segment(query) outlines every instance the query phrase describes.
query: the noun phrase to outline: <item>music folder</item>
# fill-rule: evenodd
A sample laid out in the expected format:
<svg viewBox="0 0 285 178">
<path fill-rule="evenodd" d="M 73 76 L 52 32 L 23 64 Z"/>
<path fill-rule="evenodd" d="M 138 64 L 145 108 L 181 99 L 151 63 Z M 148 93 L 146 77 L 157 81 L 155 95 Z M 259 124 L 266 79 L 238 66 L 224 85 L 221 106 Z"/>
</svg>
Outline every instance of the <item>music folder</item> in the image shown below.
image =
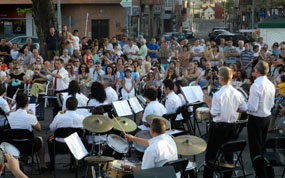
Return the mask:
<svg viewBox="0 0 285 178">
<path fill-rule="evenodd" d="M 115 111 L 119 117 L 127 116 L 132 115 L 133 115 L 132 111 L 127 100 L 122 100 L 120 101 L 116 101 L 112 103 L 113 106 Z"/>
<path fill-rule="evenodd" d="M 74 133 L 69 136 L 65 138 L 64 139 L 64 140 L 74 157 L 78 160 L 80 160 L 87 155 L 88 155 L 88 153 L 85 147 L 82 142 L 82 141 L 78 135 L 76 131 L 75 133 Z"/>
<path fill-rule="evenodd" d="M 131 107 L 135 114 L 139 113 L 139 112 L 143 111 L 143 109 L 141 105 L 136 97 L 133 97 L 128 100 Z"/>
<path fill-rule="evenodd" d="M 181 91 L 187 103 L 189 104 L 197 102 L 203 102 L 203 95 L 204 95 L 201 87 L 199 86 L 187 86 L 185 87 L 181 87 Z"/>
</svg>

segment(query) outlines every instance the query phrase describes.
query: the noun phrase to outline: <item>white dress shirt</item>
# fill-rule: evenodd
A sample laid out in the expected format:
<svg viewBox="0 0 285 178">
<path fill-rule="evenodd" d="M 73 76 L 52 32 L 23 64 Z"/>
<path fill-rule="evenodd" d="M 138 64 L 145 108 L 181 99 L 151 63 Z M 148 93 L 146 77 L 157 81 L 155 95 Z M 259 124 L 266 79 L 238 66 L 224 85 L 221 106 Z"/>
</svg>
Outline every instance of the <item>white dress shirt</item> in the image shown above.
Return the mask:
<svg viewBox="0 0 285 178">
<path fill-rule="evenodd" d="M 79 93 L 81 94 L 77 93 L 76 96 L 75 96 L 78 102 L 78 107 L 83 107 L 87 106 L 87 103 L 89 99 L 84 95 L 85 94 Z M 66 110 L 66 103 L 67 99 L 71 97 L 73 95 L 68 95 L 64 97 L 63 105 L 62 107 L 62 111 Z"/>
<path fill-rule="evenodd" d="M 174 141 L 168 134 L 164 134 L 157 136 L 149 140 L 148 139 L 149 144 L 148 148 L 145 150 L 144 155 L 142 161 L 142 165 L 141 169 L 148 169 L 157 167 L 161 167 L 166 163 L 170 161 L 173 161 L 178 159 L 178 155 L 176 143 Z"/>
<path fill-rule="evenodd" d="M 61 128 L 69 127 L 74 128 L 83 128 L 82 122 L 84 119 L 84 117 L 76 113 L 76 111 L 67 110 L 66 113 L 62 114 L 57 114 L 52 122 L 49 127 L 50 127 L 50 129 L 53 133 L 56 129 Z"/>
<path fill-rule="evenodd" d="M 65 90 L 68 88 L 69 82 L 69 78 L 68 73 L 64 68 L 63 66 L 60 70 L 55 70 L 51 73 L 57 74 L 61 76 L 61 78 L 57 78 L 53 77 L 50 75 L 48 75 L 48 79 L 53 81 L 53 88 L 55 84 L 55 80 L 57 82 L 56 85 L 56 91 L 60 91 Z"/>
<path fill-rule="evenodd" d="M 126 54 L 127 53 L 136 53 L 140 50 L 139 49 L 137 45 L 133 45 L 130 47 L 129 45 L 125 45 L 124 47 L 124 51 L 122 51 Z M 137 55 L 127 54 L 128 59 L 129 58 L 136 59 L 137 57 Z"/>
<path fill-rule="evenodd" d="M 106 99 L 103 103 L 101 103 L 95 99 L 93 98 L 94 99 L 90 99 L 89 103 L 88 101 L 88 106 L 94 106 L 95 107 L 108 104 Z"/>
<path fill-rule="evenodd" d="M 250 91 L 248 103 L 248 114 L 259 117 L 267 117 L 271 115 L 271 110 L 274 104 L 275 92 L 275 88 L 272 82 L 265 76 L 261 76 L 256 79 L 255 80 L 250 89 Z"/>
<path fill-rule="evenodd" d="M 212 102 L 211 114 L 215 116 L 213 119 L 214 122 L 218 122 L 233 123 L 237 121 L 238 115 L 237 111 L 240 110 L 246 111 L 247 110 L 247 106 L 243 98 L 241 93 L 230 85 L 225 85 L 221 87 L 219 91 L 215 93 L 213 97 Z"/>
<path fill-rule="evenodd" d="M 142 120 L 143 122 L 147 122 L 146 120 L 146 116 L 150 115 L 154 115 L 161 116 L 167 113 L 166 109 L 162 104 L 157 101 L 150 101 L 152 102 L 148 103 L 145 109 Z"/>
<path fill-rule="evenodd" d="M 116 91 L 110 86 L 106 88 L 105 87 L 105 91 L 107 96 L 106 101 L 107 99 L 107 104 L 111 104 L 115 101 L 118 101 L 118 95 Z"/>
<path fill-rule="evenodd" d="M 2 99 L 4 98 L 0 96 L 0 107 L 4 112 L 6 115 L 10 110 L 10 108 L 6 100 L 4 99 Z M 3 126 L 5 121 L 5 117 L 1 115 L 0 116 L 0 126 Z"/>
<path fill-rule="evenodd" d="M 36 125 L 38 122 L 38 121 L 35 115 L 29 114 L 28 115 L 27 111 L 19 108 L 14 112 L 10 113 L 10 116 L 9 114 L 8 119 L 11 129 L 26 129 L 32 131 L 32 127 Z"/>
<path fill-rule="evenodd" d="M 167 112 L 167 114 L 174 113 L 176 113 L 176 110 L 182 105 L 181 98 L 172 91 L 172 92 L 167 95 L 165 105 Z"/>
</svg>

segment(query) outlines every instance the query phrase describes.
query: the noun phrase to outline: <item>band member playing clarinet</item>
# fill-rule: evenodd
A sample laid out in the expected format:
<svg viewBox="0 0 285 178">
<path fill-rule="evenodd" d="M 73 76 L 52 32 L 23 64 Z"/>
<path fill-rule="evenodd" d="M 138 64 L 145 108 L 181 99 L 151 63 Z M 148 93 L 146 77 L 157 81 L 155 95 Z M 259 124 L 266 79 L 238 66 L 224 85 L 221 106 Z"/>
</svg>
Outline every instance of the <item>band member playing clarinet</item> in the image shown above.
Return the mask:
<svg viewBox="0 0 285 178">
<path fill-rule="evenodd" d="M 213 121 L 210 126 L 209 131 L 207 147 L 205 159 L 208 165 L 210 160 L 215 160 L 216 154 L 220 146 L 225 143 L 234 139 L 236 135 L 235 122 L 237 121 L 238 111 L 247 111 L 247 106 L 240 92 L 239 92 L 229 84 L 231 80 L 233 75 L 233 71 L 227 67 L 222 67 L 219 72 L 218 77 L 219 82 L 221 86 L 220 90 L 215 93 L 212 100 L 207 96 L 204 95 L 204 102 L 208 105 L 211 114 L 213 118 Z M 213 171 L 206 166 L 204 170 L 204 178 L 213 177 Z M 233 163 L 233 156 L 234 155 L 230 154 L 225 156 L 225 158 L 228 163 Z M 224 173 L 224 177 L 231 177 L 232 172 Z"/>
<path fill-rule="evenodd" d="M 249 141 L 250 154 L 255 172 L 258 178 L 267 178 L 270 173 L 265 168 L 266 162 L 264 158 L 263 159 L 264 147 L 266 138 L 270 120 L 271 110 L 273 108 L 274 102 L 275 92 L 275 88 L 273 84 L 266 76 L 269 70 L 268 63 L 262 61 L 258 62 L 254 68 L 256 78 L 250 89 L 248 104 L 248 112 L 249 116 L 248 123 L 248 143 Z M 271 174 L 274 171 L 270 170 Z"/>
</svg>

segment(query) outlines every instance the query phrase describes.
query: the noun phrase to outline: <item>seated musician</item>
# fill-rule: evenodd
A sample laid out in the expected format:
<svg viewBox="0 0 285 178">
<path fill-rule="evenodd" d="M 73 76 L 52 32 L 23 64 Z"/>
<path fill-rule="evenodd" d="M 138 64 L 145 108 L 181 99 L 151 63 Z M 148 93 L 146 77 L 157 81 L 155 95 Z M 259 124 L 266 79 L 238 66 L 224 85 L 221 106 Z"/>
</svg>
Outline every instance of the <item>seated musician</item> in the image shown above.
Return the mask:
<svg viewBox="0 0 285 178">
<path fill-rule="evenodd" d="M 165 133 L 166 129 L 166 124 L 164 120 L 160 119 L 154 119 L 151 124 L 150 129 L 150 134 L 152 138 L 152 139 L 149 140 L 133 136 L 129 134 L 125 134 L 125 138 L 130 142 L 134 142 L 139 144 L 147 148 L 144 153 L 144 155 L 142 161 L 142 165 L 141 169 L 148 169 L 157 167 L 161 167 L 166 163 L 170 161 L 176 160 L 178 159 L 178 155 L 176 143 L 174 141 L 169 135 Z M 123 168 L 127 170 L 136 171 L 140 170 L 140 168 L 132 167 L 131 167 L 127 165 L 122 165 Z"/>
<path fill-rule="evenodd" d="M 148 127 L 149 125 L 146 120 L 146 117 L 149 115 L 154 115 L 161 116 L 167 113 L 166 109 L 162 104 L 157 101 L 157 90 L 156 90 L 152 88 L 147 88 L 149 89 L 145 89 L 144 96 L 146 100 L 147 104 L 148 103 L 144 111 L 142 119 L 142 123 L 146 126 Z"/>
<path fill-rule="evenodd" d="M 30 82 L 32 85 L 30 92 L 31 96 L 32 94 L 31 101 L 32 103 L 32 101 L 37 99 L 40 92 L 45 92 L 46 90 L 46 83 L 45 83 L 47 80 L 46 73 L 43 71 L 41 71 L 41 65 L 37 65 L 39 64 L 35 65 L 34 66 L 34 73 L 30 80 Z"/>
<path fill-rule="evenodd" d="M 23 93 L 18 93 L 16 97 L 16 101 L 17 107 L 20 107 L 16 111 L 11 113 L 8 117 L 8 121 L 10 125 L 11 129 L 26 129 L 30 131 L 34 130 L 33 129 L 33 128 L 38 131 L 41 131 L 41 126 L 37 119 L 32 110 L 27 110 L 29 104 L 27 95 Z M 34 152 L 38 152 L 40 163 L 41 168 L 45 169 L 46 168 L 45 161 L 45 150 L 44 143 L 42 137 L 38 136 L 35 139 Z M 21 151 L 27 149 L 24 147 L 18 149 L 21 150 Z M 29 151 L 24 151 L 27 152 Z"/>
<path fill-rule="evenodd" d="M 60 128 L 64 128 L 68 127 L 73 128 L 83 128 L 82 122 L 84 119 L 84 117 L 83 116 L 76 113 L 76 111 L 78 103 L 77 99 L 74 97 L 69 97 L 66 102 L 66 106 L 67 110 L 64 114 L 60 114 L 56 115 L 54 119 L 50 125 L 50 129 L 53 133 L 56 129 Z M 61 142 L 64 144 L 57 143 L 57 144 L 56 148 L 60 150 L 65 149 L 67 148 L 65 143 L 63 139 L 61 138 L 55 138 L 55 140 L 53 136 L 49 138 L 48 145 L 50 158 L 51 162 L 50 165 L 50 169 L 53 170 L 54 169 L 54 165 L 55 159 L 54 161 L 53 143 L 56 139 L 57 142 Z"/>
<path fill-rule="evenodd" d="M 5 96 L 6 90 L 5 84 L 0 84 L 0 126 L 4 126 L 5 125 L 5 121 L 6 117 L 5 119 L 4 114 L 9 115 L 12 111 L 12 109 L 11 111 L 7 101 L 3 98 Z"/>
<path fill-rule="evenodd" d="M 220 146 L 225 143 L 234 139 L 235 139 L 236 135 L 235 123 L 238 117 L 237 111 L 247 111 L 247 106 L 240 92 L 231 86 L 230 82 L 233 76 L 233 72 L 230 68 L 226 67 L 221 67 L 218 76 L 219 82 L 221 86 L 220 90 L 214 94 L 212 100 L 208 97 L 204 95 L 204 102 L 208 105 L 211 114 L 213 118 L 213 121 L 210 126 L 209 131 L 207 147 L 205 157 L 206 162 L 209 163 L 210 160 L 215 160 L 216 154 Z M 204 177 L 207 178 L 213 177 L 213 171 L 206 167 L 205 166 L 204 173 Z M 234 155 L 230 154 L 225 155 L 225 160 L 229 163 L 233 163 L 233 156 Z M 224 177 L 231 177 L 232 172 L 224 173 Z"/>
<path fill-rule="evenodd" d="M 112 80 L 108 78 L 104 78 L 103 81 L 105 89 L 106 95 L 107 104 L 111 104 L 116 101 L 118 101 L 118 95 L 116 91 L 112 88 Z"/>
<path fill-rule="evenodd" d="M 172 80 L 168 79 L 167 79 L 163 81 L 163 85 L 164 85 L 163 89 L 165 94 L 167 95 L 165 105 L 166 109 L 168 114 L 172 113 L 176 113 L 176 111 L 182 104 L 180 97 L 174 92 L 174 82 Z"/>
<path fill-rule="evenodd" d="M 62 111 L 65 111 L 66 109 L 66 105 L 67 99 L 71 97 L 75 97 L 77 99 L 78 103 L 78 107 L 83 107 L 87 106 L 88 99 L 85 95 L 80 92 L 80 87 L 78 81 L 74 80 L 73 80 L 69 83 L 68 90 L 67 88 L 68 95 L 65 97 L 63 99 Z"/>
</svg>

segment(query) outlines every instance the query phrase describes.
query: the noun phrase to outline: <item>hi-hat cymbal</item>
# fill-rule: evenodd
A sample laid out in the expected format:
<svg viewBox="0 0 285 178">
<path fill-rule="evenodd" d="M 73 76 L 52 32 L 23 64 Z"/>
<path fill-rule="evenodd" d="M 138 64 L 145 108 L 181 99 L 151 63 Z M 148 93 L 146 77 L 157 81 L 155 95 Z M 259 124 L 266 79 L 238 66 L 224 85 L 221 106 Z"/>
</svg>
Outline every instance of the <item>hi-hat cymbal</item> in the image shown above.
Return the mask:
<svg viewBox="0 0 285 178">
<path fill-rule="evenodd" d="M 183 136 L 178 136 L 174 138 L 174 140 L 177 146 L 178 152 L 178 154 L 183 155 L 189 156 L 194 155 L 201 153 L 205 151 L 207 146 L 206 142 L 201 138 L 195 136 L 187 135 L 181 135 Z"/>
<path fill-rule="evenodd" d="M 109 162 L 114 160 L 114 157 L 104 156 L 89 156 L 83 159 L 88 162 L 102 162 L 100 163 L 105 162 Z"/>
<path fill-rule="evenodd" d="M 112 129 L 113 127 L 113 123 L 111 119 L 103 115 L 93 115 L 88 117 L 83 120 L 83 127 L 89 131 L 92 132 L 99 133 L 103 133 L 108 131 Z"/>
<path fill-rule="evenodd" d="M 168 120 L 163 117 L 155 115 L 148 115 L 147 117 L 146 115 L 146 120 L 149 125 L 151 125 L 153 119 L 158 119 L 156 118 L 164 120 L 166 124 L 166 130 L 172 129 L 171 128 L 171 124 Z"/>
<path fill-rule="evenodd" d="M 120 131 L 124 131 L 121 129 L 123 128 L 125 132 L 131 132 L 135 130 L 136 130 L 137 126 L 135 122 L 132 120 L 128 118 L 124 117 L 116 117 L 117 121 L 114 119 L 112 119 L 115 130 L 116 129 Z M 120 123 L 121 127 L 119 126 Z M 119 121 L 119 124 L 118 123 Z"/>
</svg>

